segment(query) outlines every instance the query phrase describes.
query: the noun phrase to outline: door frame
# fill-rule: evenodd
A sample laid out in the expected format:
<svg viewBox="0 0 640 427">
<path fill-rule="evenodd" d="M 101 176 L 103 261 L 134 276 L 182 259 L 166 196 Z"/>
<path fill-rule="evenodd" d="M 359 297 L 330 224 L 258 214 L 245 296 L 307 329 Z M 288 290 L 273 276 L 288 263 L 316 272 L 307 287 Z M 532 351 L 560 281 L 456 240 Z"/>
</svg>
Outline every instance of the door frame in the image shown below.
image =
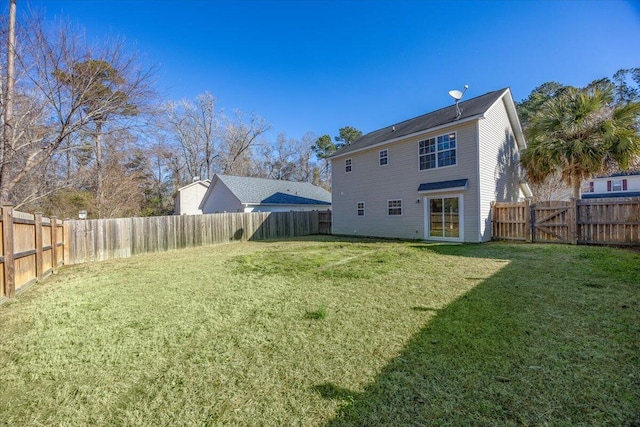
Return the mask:
<svg viewBox="0 0 640 427">
<path fill-rule="evenodd" d="M 461 193 L 445 193 L 441 194 L 423 195 L 424 215 L 424 226 L 425 234 L 424 239 L 427 240 L 453 242 L 464 242 L 464 195 Z M 447 198 L 457 198 L 458 200 L 459 237 L 436 237 L 430 236 L 430 199 L 445 199 Z"/>
</svg>

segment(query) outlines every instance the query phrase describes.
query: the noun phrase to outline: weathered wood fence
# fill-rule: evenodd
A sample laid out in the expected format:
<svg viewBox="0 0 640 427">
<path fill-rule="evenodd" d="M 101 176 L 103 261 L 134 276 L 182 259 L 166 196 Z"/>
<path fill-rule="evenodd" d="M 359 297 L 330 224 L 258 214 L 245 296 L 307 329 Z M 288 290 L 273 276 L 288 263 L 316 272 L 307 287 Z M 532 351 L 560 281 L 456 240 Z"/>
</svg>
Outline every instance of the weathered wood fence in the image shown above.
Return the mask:
<svg viewBox="0 0 640 427">
<path fill-rule="evenodd" d="M 38 280 L 42 280 L 58 268 L 63 262 L 63 245 L 64 225 L 55 218 L 45 218 L 40 214 L 28 214 L 16 211 L 10 206 L 6 205 L 1 207 L 1 217 L 0 238 L 1 242 L 0 261 L 2 268 L 0 272 L 0 299 L 11 298 Z"/>
<path fill-rule="evenodd" d="M 528 202 L 510 203 L 494 203 L 492 207 L 492 239 L 553 243 L 620 245 L 640 245 L 640 197 L 629 198 L 591 199 L 568 202 L 547 202 L 532 204 Z"/>
<path fill-rule="evenodd" d="M 246 240 L 261 240 L 318 234 L 329 234 L 331 230 L 331 212 L 306 211 L 302 212 L 220 213 L 216 214 L 151 217 L 93 220 L 75 220 L 65 221 L 65 264 L 74 264 L 118 258 L 125 258 L 133 255 L 165 251 L 183 248 Z"/>
</svg>

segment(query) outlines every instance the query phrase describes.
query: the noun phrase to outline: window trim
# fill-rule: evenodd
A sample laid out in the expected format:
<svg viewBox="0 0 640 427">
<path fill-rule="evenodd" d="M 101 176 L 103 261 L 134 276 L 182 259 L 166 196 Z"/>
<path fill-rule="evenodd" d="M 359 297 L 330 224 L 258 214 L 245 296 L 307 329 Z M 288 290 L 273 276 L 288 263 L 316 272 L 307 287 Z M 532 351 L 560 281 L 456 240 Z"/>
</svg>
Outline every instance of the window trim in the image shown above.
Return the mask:
<svg viewBox="0 0 640 427">
<path fill-rule="evenodd" d="M 352 172 L 352 158 L 347 158 L 349 159 L 345 159 L 345 173 L 349 173 Z"/>
<path fill-rule="evenodd" d="M 388 199 L 387 202 L 387 216 L 403 216 L 403 200 L 401 199 Z M 399 209 L 401 213 L 395 214 L 390 213 L 391 209 Z M 391 207 L 389 204 L 393 202 L 399 202 L 399 206 L 397 206 Z"/>
<path fill-rule="evenodd" d="M 379 167 L 388 166 L 389 162 L 389 156 L 388 149 L 382 149 L 384 150 L 379 150 Z M 384 165 L 382 162 L 384 158 L 385 161 Z M 385 153 L 385 155 L 384 156 L 381 154 Z"/>
<path fill-rule="evenodd" d="M 458 166 L 458 144 L 457 131 L 452 131 L 441 134 L 425 138 L 418 141 L 418 170 L 423 171 L 439 169 L 450 167 Z M 438 138 L 452 134 L 455 135 L 455 146 L 453 149 L 441 150 L 437 150 Z M 440 166 L 438 160 L 438 154 L 447 151 L 454 151 L 455 155 L 455 163 L 447 165 Z M 430 140 L 435 139 L 435 144 L 436 150 L 432 153 L 420 154 L 420 144 Z M 427 156 L 432 154 L 435 155 L 435 167 L 431 168 L 421 168 L 421 163 L 420 161 L 422 156 Z"/>
<path fill-rule="evenodd" d="M 364 216 L 366 215 L 365 208 L 365 202 L 363 201 L 358 201 L 360 202 L 356 202 L 357 217 L 358 216 Z M 362 211 L 362 214 L 360 214 L 360 211 Z M 362 205 L 362 207 L 359 206 Z"/>
</svg>

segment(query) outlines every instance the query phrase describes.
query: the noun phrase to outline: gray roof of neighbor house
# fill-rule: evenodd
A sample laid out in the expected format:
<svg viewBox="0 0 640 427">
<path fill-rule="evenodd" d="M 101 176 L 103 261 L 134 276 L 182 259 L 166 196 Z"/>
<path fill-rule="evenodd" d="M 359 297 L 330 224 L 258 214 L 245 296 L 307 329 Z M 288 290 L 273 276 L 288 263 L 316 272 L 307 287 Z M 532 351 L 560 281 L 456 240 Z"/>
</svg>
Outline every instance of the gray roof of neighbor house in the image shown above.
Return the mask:
<svg viewBox="0 0 640 427">
<path fill-rule="evenodd" d="M 331 205 L 331 193 L 322 188 L 306 182 L 297 182 L 259 178 L 215 174 L 215 176 L 231 190 L 241 203 L 246 204 L 281 205 L 311 204 L 318 205 Z"/>
<path fill-rule="evenodd" d="M 456 117 L 456 109 L 455 104 L 384 128 L 366 134 L 359 138 L 351 144 L 342 147 L 334 153 L 331 157 L 339 156 L 354 151 L 376 145 L 383 142 L 395 139 L 431 129 L 436 127 L 482 115 L 499 99 L 500 99 L 509 88 L 504 88 L 458 103 L 462 112 L 459 118 Z"/>
</svg>

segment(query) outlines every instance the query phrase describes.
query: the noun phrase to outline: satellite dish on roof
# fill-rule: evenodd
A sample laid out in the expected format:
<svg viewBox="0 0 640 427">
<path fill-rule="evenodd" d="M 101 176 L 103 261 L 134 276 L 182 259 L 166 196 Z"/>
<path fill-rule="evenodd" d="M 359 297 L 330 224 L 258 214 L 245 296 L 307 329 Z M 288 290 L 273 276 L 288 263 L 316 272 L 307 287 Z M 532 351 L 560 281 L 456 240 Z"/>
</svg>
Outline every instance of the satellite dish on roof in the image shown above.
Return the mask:
<svg viewBox="0 0 640 427">
<path fill-rule="evenodd" d="M 464 95 L 464 94 L 468 88 L 468 84 L 464 86 L 464 91 L 454 90 L 452 90 L 448 92 L 451 97 L 455 100 L 456 110 L 456 119 L 457 119 L 461 116 L 462 110 L 459 106 L 459 101 Z"/>
<path fill-rule="evenodd" d="M 461 99 L 463 96 L 463 92 L 462 92 L 458 90 L 451 90 L 450 92 L 449 90 L 449 95 L 457 101 Z"/>
</svg>

